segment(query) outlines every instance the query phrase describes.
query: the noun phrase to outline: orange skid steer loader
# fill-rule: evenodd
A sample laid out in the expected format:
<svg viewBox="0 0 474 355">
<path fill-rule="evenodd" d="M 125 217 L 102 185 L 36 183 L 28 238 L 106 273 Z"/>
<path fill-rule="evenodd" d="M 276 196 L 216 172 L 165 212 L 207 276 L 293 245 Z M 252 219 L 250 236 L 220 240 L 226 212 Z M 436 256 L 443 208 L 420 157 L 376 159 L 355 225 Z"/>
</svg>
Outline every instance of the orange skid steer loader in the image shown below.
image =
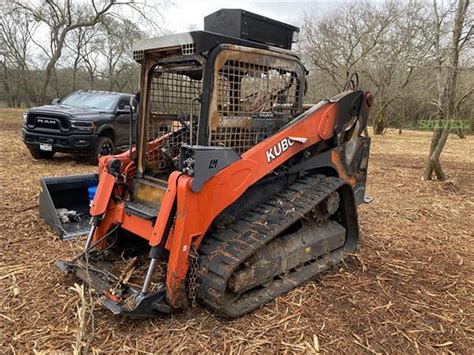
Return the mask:
<svg viewBox="0 0 474 355">
<path fill-rule="evenodd" d="M 144 40 L 136 44 L 133 55 L 141 67 L 140 94 L 136 101 L 137 117 L 133 132 L 136 144 L 126 153 L 100 158 L 97 190 L 90 207 L 90 228 L 83 251 L 70 260 L 55 263 L 63 271 L 77 276 L 98 291 L 100 302 L 113 313 L 135 317 L 151 317 L 181 309 L 199 302 L 225 316 L 236 317 L 253 310 L 319 274 L 355 251 L 359 235 L 357 206 L 364 201 L 370 139 L 363 134 L 372 102 L 372 94 L 357 89 L 355 79 L 349 81 L 345 91 L 304 111 L 303 100 L 306 89 L 306 71 L 299 58 L 291 49 L 298 28 L 241 10 L 221 10 L 206 17 L 204 30 Z"/>
</svg>

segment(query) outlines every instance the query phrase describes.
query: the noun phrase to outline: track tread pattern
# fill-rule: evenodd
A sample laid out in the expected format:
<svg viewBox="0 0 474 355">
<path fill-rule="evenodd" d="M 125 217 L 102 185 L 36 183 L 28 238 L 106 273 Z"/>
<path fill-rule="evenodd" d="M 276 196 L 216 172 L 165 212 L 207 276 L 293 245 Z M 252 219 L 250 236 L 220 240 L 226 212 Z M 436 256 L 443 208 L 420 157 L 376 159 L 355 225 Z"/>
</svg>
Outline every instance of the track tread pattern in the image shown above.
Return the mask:
<svg viewBox="0 0 474 355">
<path fill-rule="evenodd" d="M 226 316 L 235 317 L 246 313 L 258 307 L 312 277 L 316 270 L 310 270 L 303 274 L 274 283 L 271 287 L 240 296 L 230 295 L 226 292 L 227 284 L 232 274 L 242 262 L 307 213 L 331 193 L 343 185 L 344 181 L 339 178 L 322 176 L 308 176 L 301 178 L 289 187 L 258 206 L 231 225 L 206 237 L 199 251 L 199 265 L 197 288 L 198 298 L 209 307 Z"/>
</svg>

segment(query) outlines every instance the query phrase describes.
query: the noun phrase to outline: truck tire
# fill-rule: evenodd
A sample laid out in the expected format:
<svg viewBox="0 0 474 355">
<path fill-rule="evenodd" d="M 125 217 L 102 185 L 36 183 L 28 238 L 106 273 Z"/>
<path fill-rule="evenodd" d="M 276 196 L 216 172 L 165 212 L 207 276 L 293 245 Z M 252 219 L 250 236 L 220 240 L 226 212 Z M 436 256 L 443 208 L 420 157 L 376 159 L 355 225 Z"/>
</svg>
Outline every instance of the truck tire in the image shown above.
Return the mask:
<svg viewBox="0 0 474 355">
<path fill-rule="evenodd" d="M 99 137 L 92 155 L 89 161 L 93 165 L 98 165 L 99 159 L 101 156 L 110 155 L 114 153 L 114 144 L 111 138 L 104 136 L 100 137 Z"/>
<path fill-rule="evenodd" d="M 54 151 L 40 151 L 42 150 L 31 148 L 33 149 L 29 149 L 31 156 L 35 159 L 52 159 L 55 153 Z"/>
</svg>

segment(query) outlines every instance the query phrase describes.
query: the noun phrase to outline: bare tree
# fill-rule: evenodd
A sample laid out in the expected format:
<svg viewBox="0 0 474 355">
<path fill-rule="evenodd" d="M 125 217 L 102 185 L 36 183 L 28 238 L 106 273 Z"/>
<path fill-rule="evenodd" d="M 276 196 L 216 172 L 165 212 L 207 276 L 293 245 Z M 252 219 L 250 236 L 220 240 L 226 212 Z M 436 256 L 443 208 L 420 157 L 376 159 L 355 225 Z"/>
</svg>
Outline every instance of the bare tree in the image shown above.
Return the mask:
<svg viewBox="0 0 474 355">
<path fill-rule="evenodd" d="M 451 33 L 451 39 L 443 49 L 443 24 L 449 17 L 450 9 L 444 13 L 441 13 L 436 0 L 433 1 L 434 19 L 435 47 L 437 50 L 435 53 L 438 65 L 437 71 L 438 79 L 438 97 L 437 106 L 439 110 L 439 117 L 445 120 L 445 124 L 443 128 L 434 129 L 428 158 L 426 162 L 423 176 L 425 180 L 431 180 L 434 172 L 437 179 L 441 181 L 446 177 L 440 163 L 440 156 L 445 145 L 450 131 L 449 121 L 455 118 L 460 104 L 472 93 L 472 89 L 457 101 L 457 92 L 460 54 L 466 44 L 471 41 L 473 29 L 472 20 L 468 16 L 469 12 L 470 0 L 458 0 L 454 5 L 454 14 Z M 446 53 L 444 57 L 439 53 Z"/>
<path fill-rule="evenodd" d="M 1 35 L 0 40 L 0 49 L 2 72 L 2 81 L 9 107 L 19 105 L 22 100 L 28 105 L 30 101 L 35 95 L 35 86 L 31 83 L 32 75 L 29 61 L 31 53 L 29 48 L 36 30 L 37 26 L 32 20 L 31 16 L 21 13 L 14 13 L 14 10 L 9 3 L 5 3 L 1 8 L 4 15 L 1 17 L 0 22 Z"/>
<path fill-rule="evenodd" d="M 71 32 L 70 40 L 66 43 L 66 47 L 71 51 L 73 55 L 72 70 L 72 90 L 75 91 L 77 87 L 77 77 L 81 62 L 83 61 L 83 55 L 86 47 L 92 39 L 91 33 L 94 28 L 85 28 L 81 27 Z"/>
<path fill-rule="evenodd" d="M 40 23 L 48 28 L 50 37 L 49 42 L 49 48 L 43 48 L 44 52 L 48 55 L 48 60 L 45 68 L 41 86 L 36 99 L 37 103 L 44 103 L 54 69 L 62 55 L 69 34 L 76 29 L 92 27 L 102 22 L 109 17 L 120 17 L 116 12 L 112 12 L 117 8 L 126 6 L 133 10 L 137 11 L 144 16 L 146 15 L 133 0 L 128 1 L 110 0 L 93 0 L 86 2 L 74 2 L 71 0 L 60 1 L 48 0 L 41 0 L 38 6 L 34 6 L 29 2 L 25 0 L 14 1 L 17 9 L 31 15 L 34 20 Z"/>
<path fill-rule="evenodd" d="M 388 29 L 379 42 L 368 55 L 367 65 L 362 65 L 359 70 L 367 77 L 374 88 L 378 103 L 373 118 L 373 129 L 375 134 L 383 134 L 388 127 L 390 123 L 395 123 L 387 115 L 393 115 L 393 110 L 388 111 L 391 106 L 400 106 L 401 102 L 412 96 L 412 86 L 422 87 L 426 82 L 426 73 L 419 73 L 418 68 L 422 66 L 432 46 L 431 42 L 422 40 L 422 29 L 428 25 L 429 15 L 423 3 L 417 2 L 412 2 L 404 6 L 399 4 L 389 6 L 393 15 L 393 22 L 389 25 Z M 399 116 L 397 126 L 401 132 L 403 123 Z"/>
<path fill-rule="evenodd" d="M 105 60 L 106 66 L 102 76 L 108 80 L 109 84 L 108 89 L 111 91 L 115 89 L 121 90 L 127 83 L 120 82 L 121 74 L 132 66 L 136 68 L 132 56 L 132 46 L 135 41 L 143 37 L 143 33 L 138 28 L 135 24 L 127 20 L 120 21 L 115 19 L 107 19 L 101 26 L 103 35 L 102 44 L 99 49 L 102 55 Z"/>
<path fill-rule="evenodd" d="M 350 3 L 323 17 L 315 17 L 310 13 L 306 15 L 303 27 L 304 34 L 303 51 L 309 53 L 310 63 L 317 72 L 330 79 L 330 83 L 337 91 L 341 91 L 351 71 L 360 71 L 366 87 L 374 91 L 376 97 L 373 124 L 375 134 L 383 134 L 390 122 L 388 117 L 392 107 L 408 94 L 409 85 L 415 80 L 419 80 L 420 76 L 414 74 L 414 70 L 427 54 L 431 43 L 420 41 L 420 33 L 426 24 L 428 16 L 424 10 L 424 4 L 414 1 L 405 4 L 400 2 L 392 1 L 376 4 L 363 1 Z"/>
</svg>

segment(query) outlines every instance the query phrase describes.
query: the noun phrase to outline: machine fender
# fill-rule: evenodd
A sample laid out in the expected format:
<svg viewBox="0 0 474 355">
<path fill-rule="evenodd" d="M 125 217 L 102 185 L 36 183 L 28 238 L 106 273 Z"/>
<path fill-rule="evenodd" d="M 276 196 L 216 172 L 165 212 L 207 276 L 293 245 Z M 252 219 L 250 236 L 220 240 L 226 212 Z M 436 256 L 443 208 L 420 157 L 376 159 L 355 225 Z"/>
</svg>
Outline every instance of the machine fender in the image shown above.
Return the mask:
<svg viewBox="0 0 474 355">
<path fill-rule="evenodd" d="M 357 137 L 341 145 L 303 161 L 293 166 L 289 169 L 288 173 L 294 173 L 315 170 L 323 168 L 331 168 L 337 176 L 341 178 L 351 185 L 354 190 L 356 198 L 356 203 L 359 204 L 363 201 L 364 196 L 368 162 L 368 158 L 370 146 L 370 138 L 364 137 Z"/>
<path fill-rule="evenodd" d="M 175 224 L 172 232 L 166 243 L 166 247 L 169 251 L 168 269 L 166 281 L 167 285 L 167 295 L 174 308 L 181 308 L 184 295 L 182 291 L 189 264 L 189 252 L 193 245 L 198 247 L 207 229 L 217 215 L 229 205 L 229 201 L 235 201 L 248 187 L 249 181 L 253 181 L 258 167 L 257 163 L 249 159 L 235 162 L 232 169 L 224 169 L 203 185 L 201 192 L 197 193 L 193 192 L 191 187 L 192 177 L 182 174 L 177 181 L 177 194 L 176 199 L 177 203 Z"/>
</svg>

